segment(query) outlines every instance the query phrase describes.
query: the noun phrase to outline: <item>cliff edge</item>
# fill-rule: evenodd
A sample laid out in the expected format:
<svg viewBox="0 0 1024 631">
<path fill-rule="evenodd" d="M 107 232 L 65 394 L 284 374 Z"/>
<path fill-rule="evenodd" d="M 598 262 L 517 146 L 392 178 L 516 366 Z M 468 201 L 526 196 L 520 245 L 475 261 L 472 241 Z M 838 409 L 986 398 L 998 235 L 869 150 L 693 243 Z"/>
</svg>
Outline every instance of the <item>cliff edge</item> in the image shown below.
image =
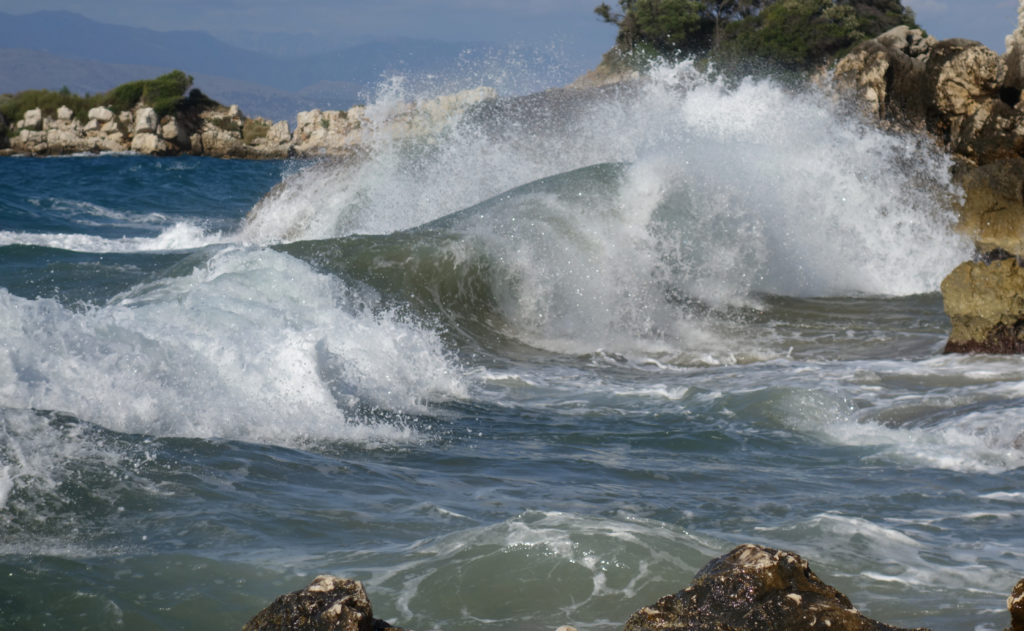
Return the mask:
<svg viewBox="0 0 1024 631">
<path fill-rule="evenodd" d="M 838 62 L 832 78 L 837 91 L 851 97 L 864 113 L 883 126 L 928 132 L 952 155 L 956 163 L 954 174 L 965 195 L 957 206 L 960 230 L 974 241 L 978 256 L 956 268 L 941 284 L 945 308 L 953 328 L 944 352 L 1024 353 L 1024 241 L 1024 102 L 1020 99 L 1024 82 L 1024 5 L 1022 1 L 1019 26 L 1007 39 L 1007 53 L 1001 56 L 976 41 L 957 39 L 938 41 L 904 25 L 860 44 Z"/>
</svg>

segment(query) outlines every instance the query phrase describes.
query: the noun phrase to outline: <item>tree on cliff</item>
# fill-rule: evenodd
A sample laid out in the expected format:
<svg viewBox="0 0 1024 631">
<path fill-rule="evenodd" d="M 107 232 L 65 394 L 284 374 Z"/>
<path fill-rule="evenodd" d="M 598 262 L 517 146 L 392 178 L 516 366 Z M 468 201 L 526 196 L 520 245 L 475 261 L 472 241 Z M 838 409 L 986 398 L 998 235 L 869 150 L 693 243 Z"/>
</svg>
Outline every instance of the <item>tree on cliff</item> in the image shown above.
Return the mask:
<svg viewBox="0 0 1024 631">
<path fill-rule="evenodd" d="M 605 21 L 618 26 L 617 45 L 624 51 L 632 52 L 638 50 L 651 54 L 666 55 L 683 55 L 700 54 L 714 47 L 720 39 L 723 28 L 730 21 L 751 15 L 762 6 L 764 0 L 618 0 L 622 12 L 613 12 L 610 6 L 604 3 L 595 8 L 595 12 Z"/>
<path fill-rule="evenodd" d="M 762 60 L 789 70 L 799 70 L 820 65 L 840 56 L 860 41 L 874 37 L 900 24 L 916 27 L 912 11 L 902 6 L 899 0 L 863 0 L 848 2 L 829 0 L 776 0 L 755 15 L 729 24 L 720 47 L 714 51 L 717 61 Z"/>
<path fill-rule="evenodd" d="M 837 56 L 858 42 L 877 35 L 899 24 L 915 25 L 912 11 L 902 6 L 900 0 L 619 0 L 621 11 L 615 12 L 604 2 L 594 10 L 604 20 L 619 27 L 616 43 L 617 52 L 651 57 L 707 56 L 720 63 L 737 63 L 754 59 L 787 69 L 803 69 L 812 67 Z"/>
</svg>

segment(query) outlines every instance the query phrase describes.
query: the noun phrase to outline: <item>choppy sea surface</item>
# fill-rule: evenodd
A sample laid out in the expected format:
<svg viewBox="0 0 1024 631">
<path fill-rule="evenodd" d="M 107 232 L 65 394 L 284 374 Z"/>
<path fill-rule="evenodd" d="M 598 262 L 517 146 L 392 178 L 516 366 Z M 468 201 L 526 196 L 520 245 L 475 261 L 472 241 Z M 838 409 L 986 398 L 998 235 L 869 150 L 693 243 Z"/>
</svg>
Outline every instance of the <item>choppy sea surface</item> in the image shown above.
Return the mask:
<svg viewBox="0 0 1024 631">
<path fill-rule="evenodd" d="M 328 572 L 365 581 L 377 617 L 416 630 L 619 629 L 631 612 L 685 586 L 704 562 L 742 542 L 792 549 L 870 616 L 894 625 L 986 630 L 1006 627 L 1005 597 L 1024 572 L 1024 363 L 1018 357 L 940 356 L 949 328 L 937 289 L 942 278 L 972 251 L 951 227 L 949 161 L 926 142 L 878 131 L 845 114 L 827 97 L 756 80 L 725 86 L 680 66 L 657 69 L 648 82 L 548 108 L 552 99 L 508 102 L 463 114 L 437 137 L 413 142 L 381 138 L 364 161 L 254 162 L 122 155 L 0 159 L 0 627 L 15 629 L 236 629 L 277 596 Z M 369 110 L 382 121 L 399 95 L 383 94 Z"/>
</svg>

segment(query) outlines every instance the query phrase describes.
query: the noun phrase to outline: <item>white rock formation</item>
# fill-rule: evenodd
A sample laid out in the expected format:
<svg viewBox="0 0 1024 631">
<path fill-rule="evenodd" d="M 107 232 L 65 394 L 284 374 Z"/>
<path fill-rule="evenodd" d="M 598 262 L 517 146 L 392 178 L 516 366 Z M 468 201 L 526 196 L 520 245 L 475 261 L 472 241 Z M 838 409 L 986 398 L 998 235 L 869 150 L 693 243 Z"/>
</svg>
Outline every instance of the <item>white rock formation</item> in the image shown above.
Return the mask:
<svg viewBox="0 0 1024 631">
<path fill-rule="evenodd" d="M 87 117 L 91 120 L 96 120 L 102 123 L 110 121 L 114 118 L 113 112 L 109 109 L 102 106 L 90 108 Z"/>
<path fill-rule="evenodd" d="M 135 115 L 134 134 L 156 133 L 159 119 L 155 111 L 152 107 L 141 107 L 136 110 Z"/>
</svg>

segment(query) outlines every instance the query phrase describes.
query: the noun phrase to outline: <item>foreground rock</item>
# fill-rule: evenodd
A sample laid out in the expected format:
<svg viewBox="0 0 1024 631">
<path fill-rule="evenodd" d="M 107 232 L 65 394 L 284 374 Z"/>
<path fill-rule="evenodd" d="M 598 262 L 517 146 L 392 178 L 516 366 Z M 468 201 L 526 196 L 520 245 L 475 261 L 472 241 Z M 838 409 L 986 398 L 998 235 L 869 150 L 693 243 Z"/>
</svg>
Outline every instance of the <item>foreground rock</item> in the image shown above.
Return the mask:
<svg viewBox="0 0 1024 631">
<path fill-rule="evenodd" d="M 632 614 L 625 624 L 625 631 L 782 631 L 805 630 L 838 631 L 907 631 L 869 619 L 859 613 L 842 593 L 821 581 L 810 569 L 807 562 L 796 554 L 746 543 L 709 562 L 698 573 L 690 586 Z M 373 617 L 369 601 L 360 582 L 320 575 L 308 588 L 281 597 L 246 624 L 242 631 L 402 631 Z M 1024 631 L 1024 583 L 1022 579 L 1008 601 L 1015 625 L 1009 631 Z M 574 627 L 562 626 L 556 631 L 575 631 Z"/>
<path fill-rule="evenodd" d="M 1007 606 L 1011 615 L 1011 625 L 1006 631 L 1024 631 L 1024 578 L 1016 584 L 1007 600 Z"/>
<path fill-rule="evenodd" d="M 942 282 L 944 305 L 954 327 L 944 352 L 1024 353 L 1019 331 L 1024 324 L 1024 302 L 1011 292 L 1020 292 L 1018 261 L 1024 254 L 1024 104 L 1020 99 L 1024 81 L 1024 10 L 1017 28 L 1007 39 L 1007 55 L 1001 56 L 977 42 L 960 39 L 938 41 L 908 27 L 899 27 L 856 47 L 838 63 L 833 77 L 839 91 L 851 96 L 863 111 L 884 126 L 924 131 L 934 136 L 957 160 L 956 174 L 964 190 L 964 203 L 958 207 L 960 230 L 975 241 L 980 260 L 962 264 Z"/>
<path fill-rule="evenodd" d="M 960 353 L 981 352 L 999 354 L 1024 353 L 1024 271 L 1018 258 L 1004 253 L 1001 259 L 964 262 L 944 279 L 941 285 L 946 313 L 950 317 L 953 328 L 945 349 L 946 353 Z"/>
<path fill-rule="evenodd" d="M 428 138 L 441 132 L 469 110 L 498 98 L 493 88 L 481 87 L 418 102 L 397 104 L 383 112 L 378 108 L 372 113 L 360 105 L 346 110 L 300 112 L 293 133 L 287 121 L 273 122 L 260 117 L 248 118 L 236 106 L 226 107 L 218 105 L 181 111 L 160 117 L 151 107 L 139 105 L 133 109 L 116 113 L 105 107 L 91 108 L 80 121 L 70 109 L 62 108 L 53 116 L 46 116 L 36 107 L 10 126 L 16 133 L 9 139 L 4 131 L 5 121 L 0 120 L 0 137 L 8 146 L 0 145 L 0 155 L 27 155 L 44 156 L 86 153 L 131 151 L 147 155 L 200 155 L 220 158 L 279 159 L 292 157 L 347 156 L 365 151 L 377 141 Z"/>
<path fill-rule="evenodd" d="M 382 631 L 386 629 L 401 630 L 373 617 L 371 605 L 361 582 L 329 576 L 319 576 L 306 588 L 280 597 L 258 614 L 243 627 L 243 631 Z"/>
<path fill-rule="evenodd" d="M 867 618 L 856 610 L 846 596 L 823 582 L 811 571 L 807 562 L 796 554 L 747 543 L 710 562 L 698 573 L 689 587 L 675 594 L 666 596 L 654 604 L 636 611 L 625 624 L 625 631 L 789 631 L 797 629 L 839 631 L 894 631 L 898 629 Z"/>
</svg>

